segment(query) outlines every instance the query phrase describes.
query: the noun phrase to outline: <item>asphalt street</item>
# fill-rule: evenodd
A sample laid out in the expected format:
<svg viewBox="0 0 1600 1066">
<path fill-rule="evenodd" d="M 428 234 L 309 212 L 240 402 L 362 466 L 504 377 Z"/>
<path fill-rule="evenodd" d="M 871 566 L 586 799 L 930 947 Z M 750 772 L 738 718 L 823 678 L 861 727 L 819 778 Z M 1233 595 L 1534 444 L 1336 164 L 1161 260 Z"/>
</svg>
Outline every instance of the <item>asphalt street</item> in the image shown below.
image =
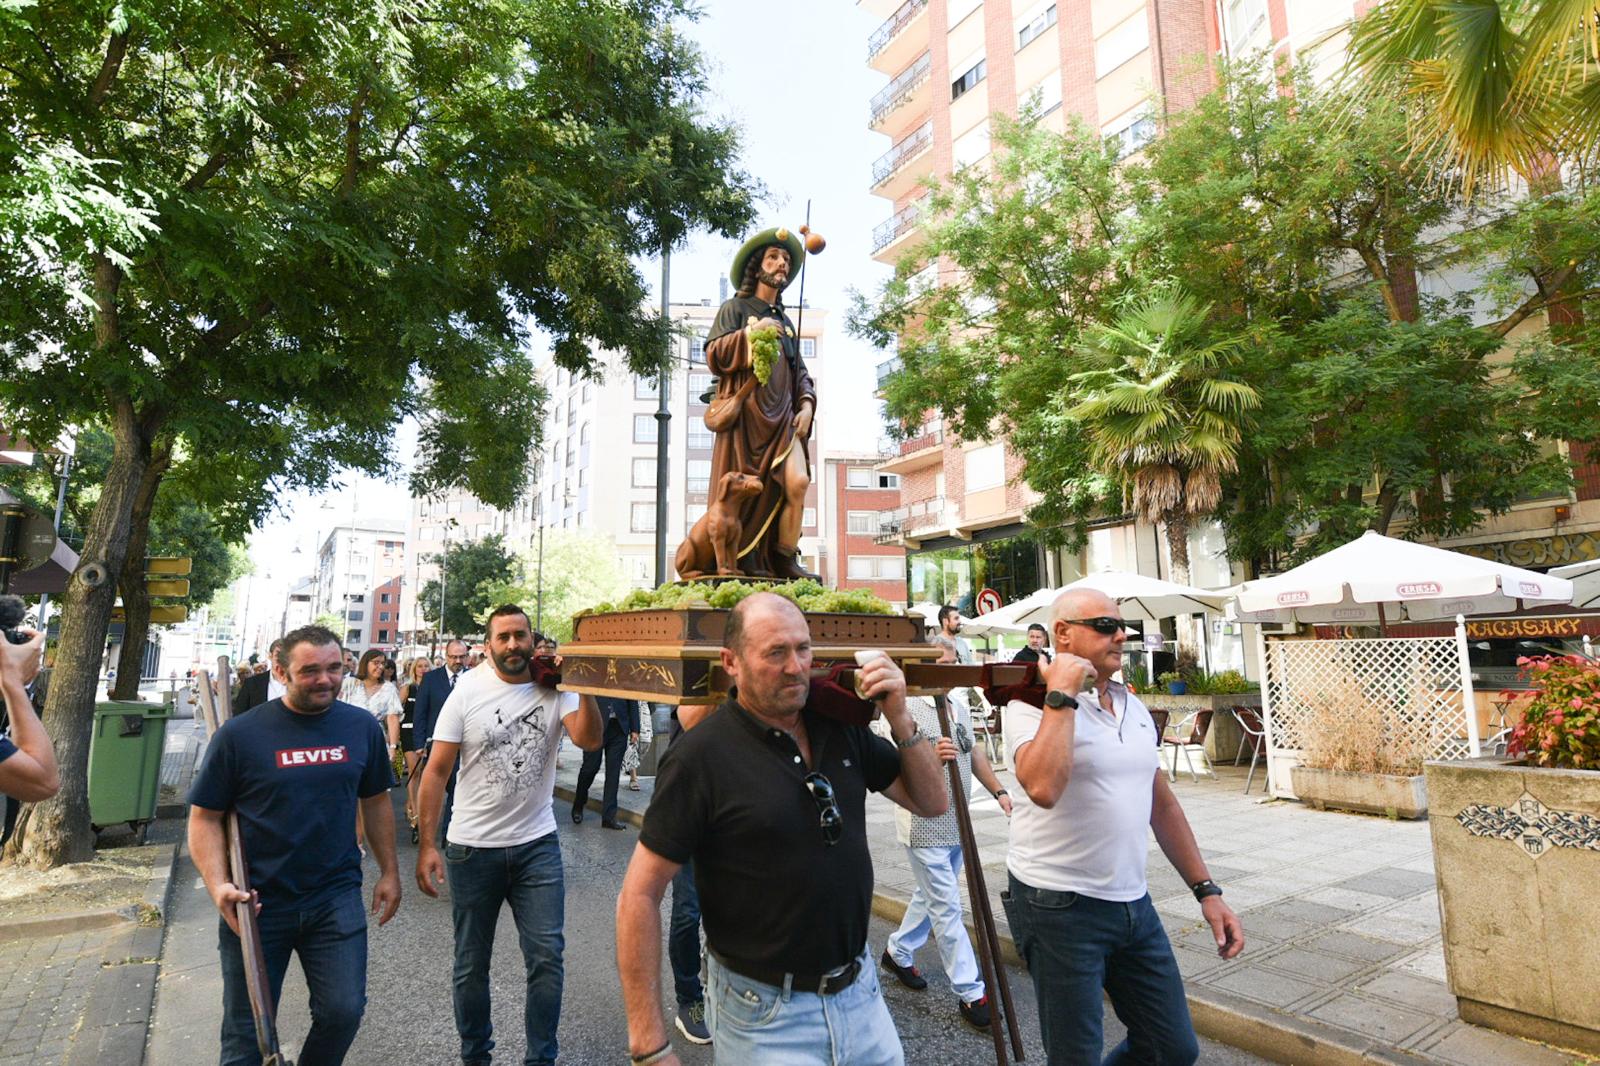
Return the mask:
<svg viewBox="0 0 1600 1066">
<path fill-rule="evenodd" d="M 362 1029 L 347 1061 L 352 1066 L 440 1066 L 459 1061 L 450 994 L 452 936 L 448 900 L 424 897 L 414 881 L 415 848 L 408 843 L 397 799 L 404 898 L 397 916 L 385 927 L 371 929 L 367 1009 Z M 626 1032 L 614 957 L 614 907 L 616 892 L 636 840 L 637 832 L 603 830 L 592 811 L 577 828 L 567 821 L 565 805 L 557 801 L 566 883 L 566 968 L 560 1033 L 561 1063 L 589 1065 L 627 1062 Z M 185 856 L 177 877 L 149 1050 L 150 1066 L 198 1066 L 213 1059 L 221 1004 L 216 962 L 215 912 Z M 884 974 L 884 988 L 910 1064 L 917 1066 L 969 1065 L 993 1060 L 991 1039 L 969 1028 L 957 1015 L 956 1002 L 930 942 L 917 958 L 930 988 L 914 993 Z M 493 1015 L 498 1063 L 521 1062 L 522 965 L 509 912 L 503 911 L 492 970 Z M 305 988 L 297 963 L 291 965 L 280 1009 L 280 1034 L 291 1055 L 310 1024 Z M 1011 970 L 1010 981 L 1030 1061 L 1043 1062 L 1032 991 L 1025 972 Z M 1263 1059 L 1202 1039 L 1202 1062 L 1212 1064 L 1261 1063 Z M 712 1063 L 711 1049 L 692 1046 L 677 1038 L 685 1065 Z M 879 954 L 893 926 L 874 918 L 871 935 L 874 954 Z M 1108 1047 L 1121 1040 L 1122 1028 L 1108 1009 L 1106 1028 Z M 663 950 L 663 990 L 671 1001 L 671 984 Z M 377 872 L 369 858 L 366 880 L 368 896 Z"/>
</svg>

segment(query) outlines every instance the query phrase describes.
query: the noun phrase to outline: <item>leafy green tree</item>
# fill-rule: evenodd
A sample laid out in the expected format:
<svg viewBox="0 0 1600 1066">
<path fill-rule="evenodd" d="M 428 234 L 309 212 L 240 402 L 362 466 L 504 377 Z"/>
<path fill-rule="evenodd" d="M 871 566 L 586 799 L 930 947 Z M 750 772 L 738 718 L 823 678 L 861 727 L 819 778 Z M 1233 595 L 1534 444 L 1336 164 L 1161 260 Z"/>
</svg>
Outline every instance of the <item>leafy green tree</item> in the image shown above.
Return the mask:
<svg viewBox="0 0 1600 1066">
<path fill-rule="evenodd" d="M 516 565 L 516 558 L 507 550 L 501 534 L 494 534 L 475 541 L 463 541 L 449 544 L 443 553 L 443 619 L 441 624 L 441 582 L 435 577 L 422 585 L 419 605 L 424 621 L 438 632 L 461 636 L 483 633 L 480 617 L 498 605 L 490 600 L 483 587 L 486 583 L 507 580 Z M 436 554 L 432 561 L 440 562 Z"/>
<path fill-rule="evenodd" d="M 204 457 L 199 481 L 258 517 L 276 490 L 325 487 L 341 467 L 385 471 L 391 431 L 405 412 L 422 421 L 414 488 L 423 493 L 461 483 L 487 502 L 507 506 L 525 484 L 541 400 L 524 354 L 534 327 L 550 338 L 559 365 L 582 372 L 598 348 L 627 352 L 632 371 L 650 374 L 666 356 L 668 327 L 647 309 L 645 282 L 634 264 L 701 226 L 733 235 L 750 219 L 750 181 L 735 164 L 736 132 L 702 117 L 703 62 L 672 24 L 693 14 L 681 0 L 594 4 L 576 0 L 266 1 L 244 9 L 188 1 L 57 8 L 20 0 L 0 7 L 0 350 L 9 366 L 0 383 L 0 420 L 34 439 L 54 439 L 65 425 L 102 421 L 113 436 L 112 462 L 85 531 L 84 556 L 122 575 L 156 485 L 186 456 Z M 116 587 L 73 580 L 66 594 L 57 672 L 45 714 L 63 772 L 63 792 L 32 809 L 7 854 L 40 866 L 85 859 L 91 851 L 85 776 L 93 685 Z"/>
<path fill-rule="evenodd" d="M 1185 585 L 1189 580 L 1188 537 L 1191 517 L 1213 513 L 1222 499 L 1223 478 L 1235 470 L 1247 416 L 1261 402 L 1257 390 L 1238 378 L 1241 345 L 1238 337 L 1215 337 L 1208 321 L 1209 308 L 1174 286 L 1135 301 L 1109 322 L 1092 324 L 1073 350 L 1081 368 L 1069 376 L 1069 387 L 1058 394 L 1053 411 L 1060 432 L 1084 437 L 1091 464 L 1102 476 L 1118 484 L 1136 515 L 1164 529 L 1171 556 L 1174 580 Z"/>
<path fill-rule="evenodd" d="M 582 531 L 545 530 L 542 554 L 535 548 L 520 555 L 515 580 L 509 576 L 484 583 L 479 592 L 488 606 L 477 616 L 480 626 L 493 606 L 508 602 L 523 605 L 542 632 L 562 643 L 573 638 L 573 615 L 601 603 L 619 600 L 629 587 L 617 559 L 614 542 L 608 537 Z"/>
</svg>

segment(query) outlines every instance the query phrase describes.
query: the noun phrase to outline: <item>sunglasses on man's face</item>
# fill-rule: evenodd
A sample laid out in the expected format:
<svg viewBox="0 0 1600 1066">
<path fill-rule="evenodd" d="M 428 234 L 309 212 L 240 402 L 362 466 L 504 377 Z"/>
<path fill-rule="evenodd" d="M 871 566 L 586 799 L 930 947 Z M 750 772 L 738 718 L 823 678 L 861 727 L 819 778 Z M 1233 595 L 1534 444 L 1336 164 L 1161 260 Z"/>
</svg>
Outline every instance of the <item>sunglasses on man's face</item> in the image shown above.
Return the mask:
<svg viewBox="0 0 1600 1066">
<path fill-rule="evenodd" d="M 1063 620 L 1070 624 L 1083 625 L 1102 635 L 1113 635 L 1118 632 L 1125 629 L 1125 623 L 1123 619 L 1107 616 L 1101 616 L 1092 618 Z"/>
<path fill-rule="evenodd" d="M 820 773 L 813 772 L 804 777 L 804 784 L 810 789 L 819 811 L 819 819 L 824 843 L 829 846 L 836 845 L 842 837 L 843 829 L 842 815 L 837 804 L 835 793 L 830 781 Z"/>
</svg>

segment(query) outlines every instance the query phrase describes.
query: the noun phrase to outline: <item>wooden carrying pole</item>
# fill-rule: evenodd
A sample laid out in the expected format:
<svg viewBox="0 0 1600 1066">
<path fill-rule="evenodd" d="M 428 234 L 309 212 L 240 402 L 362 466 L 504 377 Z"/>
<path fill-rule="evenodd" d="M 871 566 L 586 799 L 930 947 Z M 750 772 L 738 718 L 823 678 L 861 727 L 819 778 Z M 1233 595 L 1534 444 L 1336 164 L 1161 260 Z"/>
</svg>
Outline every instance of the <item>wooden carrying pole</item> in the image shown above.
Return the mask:
<svg viewBox="0 0 1600 1066">
<path fill-rule="evenodd" d="M 248 997 L 256 1030 L 258 1047 L 264 1066 L 292 1066 L 279 1047 L 269 980 L 265 967 L 259 928 L 254 909 L 254 895 L 249 886 L 249 877 L 236 810 L 229 808 L 224 817 L 224 833 L 232 883 L 252 898 L 235 906 L 240 936 Z M 219 660 L 219 675 L 215 682 L 206 670 L 198 671 L 198 697 L 210 740 L 214 739 L 219 728 L 231 715 L 231 705 L 227 697 L 228 660 L 224 657 Z"/>
<path fill-rule="evenodd" d="M 1021 1062 L 1025 1057 L 1019 1029 L 1011 999 L 1008 980 L 1000 954 L 999 941 L 971 821 L 968 800 L 956 762 L 946 763 L 962 849 L 972 908 L 980 964 L 986 988 L 997 996 L 990 996 L 996 1012 L 1003 1017 L 1016 1059 Z M 990 1027 L 998 1066 L 1007 1066 L 1007 1055 L 999 1018 L 992 1018 Z M 939 696 L 934 699 L 941 735 L 949 739 L 952 735 L 945 697 Z"/>
</svg>

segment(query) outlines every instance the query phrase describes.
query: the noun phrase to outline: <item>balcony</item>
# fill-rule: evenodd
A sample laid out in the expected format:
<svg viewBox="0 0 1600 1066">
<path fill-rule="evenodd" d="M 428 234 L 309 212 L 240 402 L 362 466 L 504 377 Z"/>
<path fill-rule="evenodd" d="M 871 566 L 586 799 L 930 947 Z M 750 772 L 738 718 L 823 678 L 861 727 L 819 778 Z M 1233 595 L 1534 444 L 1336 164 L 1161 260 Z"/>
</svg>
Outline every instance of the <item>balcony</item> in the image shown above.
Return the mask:
<svg viewBox="0 0 1600 1066">
<path fill-rule="evenodd" d="M 931 102 L 930 76 L 931 68 L 931 55 L 925 51 L 921 56 L 899 74 L 871 100 L 869 125 L 876 130 L 892 115 L 914 101 L 920 101 L 920 109 L 925 109 Z"/>
<path fill-rule="evenodd" d="M 902 443 L 899 454 L 890 457 L 879 463 L 876 469 L 882 472 L 903 475 L 926 468 L 940 465 L 943 461 L 943 433 L 941 427 L 922 432 L 917 437 Z"/>
<path fill-rule="evenodd" d="M 875 256 L 884 251 L 902 237 L 914 231 L 922 211 L 922 201 L 918 200 L 904 206 L 885 222 L 878 225 L 873 232 L 872 254 Z"/>
<path fill-rule="evenodd" d="M 876 368 L 876 386 L 881 389 L 888 377 L 899 370 L 901 366 L 898 356 L 894 356 L 879 363 Z M 898 454 L 899 450 L 897 446 L 893 450 L 893 454 Z"/>
<path fill-rule="evenodd" d="M 928 0 L 906 0 L 892 15 L 881 24 L 868 39 L 868 65 L 887 74 L 902 68 L 927 46 L 925 15 L 928 9 Z M 920 33 L 907 32 L 920 20 L 924 28 Z"/>
<path fill-rule="evenodd" d="M 945 497 L 939 496 L 921 500 L 898 508 L 879 512 L 878 531 L 874 539 L 877 544 L 896 544 L 915 538 L 920 532 L 934 529 L 943 530 L 951 524 L 951 517 L 946 513 L 947 501 Z"/>
<path fill-rule="evenodd" d="M 896 199 L 910 192 L 921 175 L 931 169 L 931 149 L 933 141 L 933 124 L 930 120 L 898 142 L 873 164 L 873 189 L 879 195 Z M 912 166 L 919 159 L 923 160 L 929 166 Z"/>
</svg>

